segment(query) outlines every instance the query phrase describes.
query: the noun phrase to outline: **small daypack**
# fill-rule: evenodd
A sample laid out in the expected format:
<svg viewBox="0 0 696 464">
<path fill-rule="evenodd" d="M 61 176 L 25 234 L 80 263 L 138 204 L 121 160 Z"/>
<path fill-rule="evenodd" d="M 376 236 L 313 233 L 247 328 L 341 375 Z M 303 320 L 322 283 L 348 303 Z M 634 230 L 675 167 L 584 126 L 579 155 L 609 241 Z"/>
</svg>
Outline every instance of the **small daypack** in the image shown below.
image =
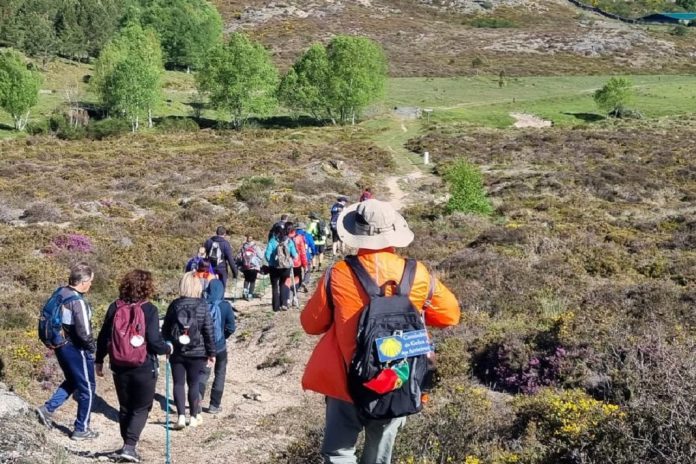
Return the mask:
<svg viewBox="0 0 696 464">
<path fill-rule="evenodd" d="M 108 344 L 108 350 L 110 359 L 112 363 L 118 366 L 131 367 L 137 367 L 142 365 L 145 361 L 147 357 L 146 330 L 146 325 L 144 312 L 142 306 L 143 302 L 129 303 L 119 300 L 116 303 L 116 309 L 113 318 L 113 322 L 111 338 Z"/>
<path fill-rule="evenodd" d="M 202 337 L 196 315 L 196 306 L 190 305 L 182 305 L 177 308 L 174 323 L 172 327 L 171 339 L 175 341 L 179 346 L 182 354 L 192 350 L 202 344 Z M 181 337 L 188 336 L 189 343 L 183 343 Z"/>
<path fill-rule="evenodd" d="M 67 343 L 64 335 L 62 323 L 62 307 L 74 301 L 81 300 L 82 296 L 76 292 L 64 299 L 61 295 L 61 291 L 64 287 L 59 287 L 51 296 L 44 305 L 39 318 L 38 329 L 38 337 L 47 348 L 54 349 L 61 347 Z"/>
<path fill-rule="evenodd" d="M 207 252 L 207 256 L 210 261 L 212 266 L 216 266 L 222 262 L 223 255 L 221 247 L 219 242 L 213 240 L 209 250 Z"/>
<path fill-rule="evenodd" d="M 317 237 L 319 241 L 324 240 L 327 236 L 327 227 L 326 223 L 322 218 L 318 223 L 317 227 L 318 227 L 317 233 Z"/>
<path fill-rule="evenodd" d="M 358 326 L 356 349 L 348 371 L 348 387 L 355 406 L 362 417 L 369 419 L 388 419 L 410 415 L 422 410 L 422 394 L 428 368 L 427 363 L 428 353 L 432 350 L 423 319 L 409 298 L 415 276 L 417 264 L 416 260 L 406 260 L 403 276 L 393 295 L 385 296 L 385 285 L 380 289 L 356 256 L 349 256 L 345 260 L 370 298 L 368 304 L 362 309 Z"/>
<path fill-rule="evenodd" d="M 288 243 L 289 243 L 289 239 L 279 242 L 275 251 L 276 259 L 276 267 L 280 269 L 292 269 L 294 266 L 294 260 L 291 255 Z"/>
<path fill-rule="evenodd" d="M 224 341 L 224 333 L 222 325 L 222 318 L 220 306 L 220 301 L 216 301 L 208 306 L 211 317 L 214 329 L 214 334 L 216 346 Z"/>
<path fill-rule="evenodd" d="M 258 258 L 255 245 L 249 244 L 244 246 L 242 250 L 241 254 L 242 270 L 250 270 L 258 268 Z"/>
</svg>

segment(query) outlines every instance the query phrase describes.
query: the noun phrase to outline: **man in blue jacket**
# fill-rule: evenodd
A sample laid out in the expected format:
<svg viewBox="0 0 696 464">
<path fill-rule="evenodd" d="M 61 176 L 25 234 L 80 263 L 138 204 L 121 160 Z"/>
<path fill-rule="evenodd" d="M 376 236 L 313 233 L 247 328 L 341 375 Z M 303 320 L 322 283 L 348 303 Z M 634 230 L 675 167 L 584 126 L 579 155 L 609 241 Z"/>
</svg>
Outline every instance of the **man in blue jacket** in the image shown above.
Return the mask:
<svg viewBox="0 0 696 464">
<path fill-rule="evenodd" d="M 224 388 L 228 358 L 226 340 L 235 332 L 235 317 L 232 306 L 224 298 L 224 288 L 220 280 L 213 280 L 209 283 L 207 301 L 213 322 L 217 353 L 214 368 L 214 378 L 211 390 L 208 412 L 212 414 L 217 414 L 222 411 L 221 404 Z M 206 367 L 199 383 L 201 403 L 205 395 L 206 386 L 211 373 L 211 368 Z"/>
<path fill-rule="evenodd" d="M 96 344 L 91 325 L 92 309 L 82 296 L 90 290 L 94 275 L 89 265 L 84 262 L 71 267 L 68 285 L 60 290 L 64 300 L 76 296 L 73 300 L 62 306 L 62 323 L 65 340 L 63 345 L 55 349 L 56 358 L 66 378 L 47 402 L 36 410 L 39 420 L 48 428 L 52 427 L 52 415 L 73 393 L 78 404 L 71 440 L 84 440 L 97 438 L 99 434 L 89 428 L 91 412 L 95 396 L 96 383 L 95 377 L 94 354 L 96 350 Z"/>
<path fill-rule="evenodd" d="M 231 246 L 225 237 L 227 233 L 225 227 L 219 226 L 216 230 L 216 235 L 206 240 L 204 245 L 207 256 L 210 260 L 216 274 L 223 284 L 223 288 L 226 287 L 226 283 L 228 278 L 227 266 L 232 272 L 233 278 L 237 278 L 238 272 Z"/>
</svg>

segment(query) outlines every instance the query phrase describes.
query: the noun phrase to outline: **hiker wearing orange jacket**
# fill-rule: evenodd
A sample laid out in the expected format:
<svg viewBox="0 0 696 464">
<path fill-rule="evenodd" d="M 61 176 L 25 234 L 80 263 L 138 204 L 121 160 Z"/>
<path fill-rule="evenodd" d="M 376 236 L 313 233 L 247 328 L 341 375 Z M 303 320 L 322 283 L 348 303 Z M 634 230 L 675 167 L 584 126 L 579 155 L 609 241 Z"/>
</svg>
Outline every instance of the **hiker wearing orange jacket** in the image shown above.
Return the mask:
<svg viewBox="0 0 696 464">
<path fill-rule="evenodd" d="M 306 367 L 302 381 L 303 388 L 326 395 L 326 430 L 321 452 L 326 463 L 355 463 L 355 445 L 359 432 L 365 427 L 366 440 L 361 463 L 390 463 L 395 434 L 405 421 L 404 417 L 381 420 L 368 420 L 359 416 L 350 394 L 348 384 L 348 369 L 356 349 L 356 338 L 361 311 L 370 301 L 368 295 L 359 283 L 346 261 L 341 261 L 328 270 L 301 314 L 301 323 L 306 333 L 316 335 L 324 334 L 316 346 Z M 354 248 L 358 248 L 358 260 L 380 287 L 389 281 L 399 283 L 404 272 L 406 260 L 396 254 L 395 249 L 409 246 L 414 236 L 403 217 L 387 203 L 376 200 L 367 200 L 347 208 L 338 219 L 338 232 L 342 241 Z M 437 279 L 431 275 L 423 264 L 418 262 L 409 298 L 414 307 L 421 311 L 427 326 L 440 328 L 455 325 L 459 322 L 460 308 L 455 296 Z"/>
</svg>

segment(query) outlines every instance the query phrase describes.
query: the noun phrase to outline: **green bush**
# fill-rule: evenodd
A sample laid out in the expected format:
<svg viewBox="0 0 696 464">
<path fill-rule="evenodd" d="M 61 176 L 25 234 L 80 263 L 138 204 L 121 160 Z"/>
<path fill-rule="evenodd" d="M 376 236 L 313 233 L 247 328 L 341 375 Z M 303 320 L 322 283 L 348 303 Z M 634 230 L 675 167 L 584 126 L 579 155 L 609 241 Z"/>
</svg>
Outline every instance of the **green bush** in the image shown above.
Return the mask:
<svg viewBox="0 0 696 464">
<path fill-rule="evenodd" d="M 671 35 L 676 36 L 683 37 L 689 35 L 690 32 L 688 26 L 680 24 L 680 25 L 675 26 L 670 32 Z"/>
<path fill-rule="evenodd" d="M 245 179 L 240 187 L 235 191 L 235 195 L 239 201 L 252 202 L 258 202 L 268 195 L 266 191 L 272 187 L 275 183 L 274 179 L 270 177 L 255 176 L 250 178 Z"/>
<path fill-rule="evenodd" d="M 449 167 L 443 176 L 448 183 L 451 195 L 446 208 L 449 214 L 456 211 L 487 215 L 491 213 L 493 209 L 486 195 L 481 174 L 477 167 L 463 160 L 459 160 Z"/>
<path fill-rule="evenodd" d="M 67 120 L 65 116 L 59 114 L 51 117 L 49 121 L 49 125 L 51 132 L 55 134 L 59 139 L 66 140 L 80 140 L 85 138 L 87 134 L 86 129 L 82 126 L 74 126 Z"/>
<path fill-rule="evenodd" d="M 129 122 L 123 119 L 110 118 L 90 123 L 87 129 L 88 134 L 91 139 L 100 140 L 111 137 L 122 135 L 131 131 L 131 126 Z"/>
<path fill-rule="evenodd" d="M 29 123 L 28 123 L 25 129 L 28 134 L 33 135 L 45 135 L 50 132 L 49 121 L 46 119 L 43 119 Z"/>
<path fill-rule="evenodd" d="M 157 130 L 163 133 L 179 133 L 194 132 L 200 129 L 197 123 L 193 119 L 187 118 L 167 118 L 163 120 L 156 126 Z"/>
<path fill-rule="evenodd" d="M 612 77 L 603 87 L 595 92 L 593 98 L 598 107 L 608 113 L 618 113 L 622 112 L 630 101 L 633 95 L 633 84 L 629 79 L 617 77 Z"/>
</svg>

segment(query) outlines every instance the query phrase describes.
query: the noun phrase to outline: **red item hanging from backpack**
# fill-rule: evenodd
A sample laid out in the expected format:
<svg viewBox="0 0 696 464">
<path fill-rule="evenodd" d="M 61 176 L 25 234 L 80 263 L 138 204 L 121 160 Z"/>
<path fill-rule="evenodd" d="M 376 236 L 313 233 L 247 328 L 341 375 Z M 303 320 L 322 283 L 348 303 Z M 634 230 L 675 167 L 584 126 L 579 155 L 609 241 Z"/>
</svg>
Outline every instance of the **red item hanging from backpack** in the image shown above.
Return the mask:
<svg viewBox="0 0 696 464">
<path fill-rule="evenodd" d="M 110 360 L 114 365 L 126 367 L 137 367 L 141 365 L 145 362 L 147 355 L 147 345 L 145 341 L 145 333 L 146 329 L 144 312 L 142 308 L 143 302 L 129 303 L 119 300 L 116 303 L 116 310 L 114 314 L 113 321 L 111 339 L 108 345 Z"/>
</svg>

